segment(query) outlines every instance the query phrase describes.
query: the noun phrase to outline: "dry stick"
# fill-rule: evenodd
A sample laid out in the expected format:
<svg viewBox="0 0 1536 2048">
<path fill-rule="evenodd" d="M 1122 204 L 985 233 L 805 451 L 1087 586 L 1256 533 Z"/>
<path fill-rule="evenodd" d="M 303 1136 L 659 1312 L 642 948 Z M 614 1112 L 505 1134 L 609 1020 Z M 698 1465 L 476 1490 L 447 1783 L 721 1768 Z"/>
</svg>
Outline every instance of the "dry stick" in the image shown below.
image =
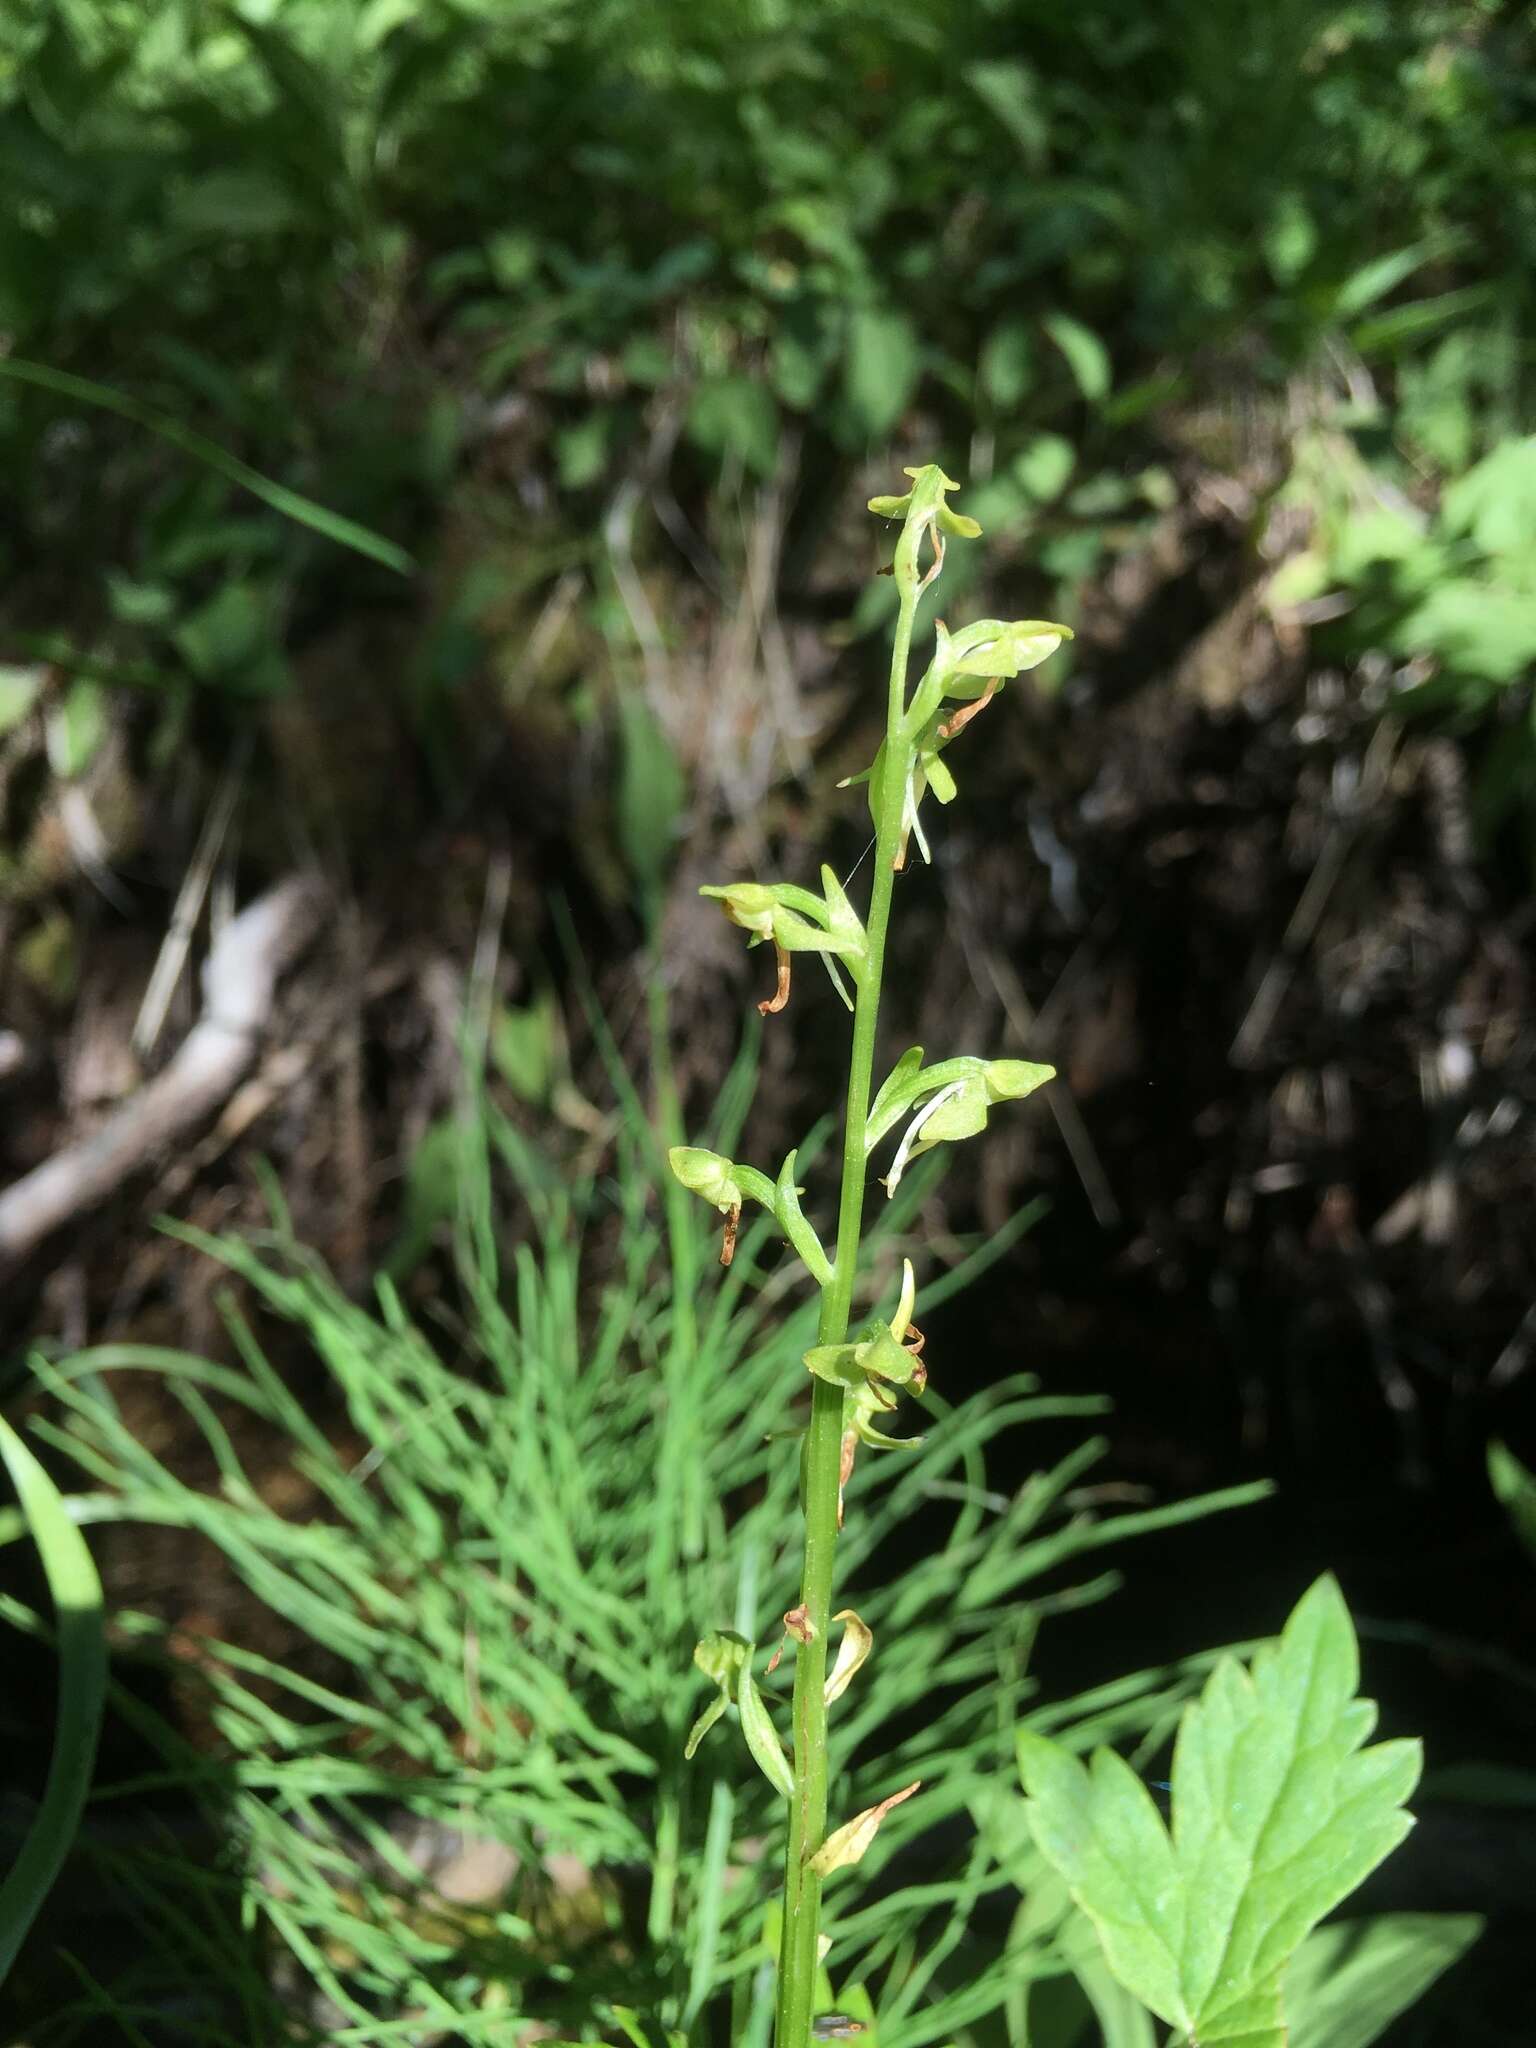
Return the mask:
<svg viewBox="0 0 1536 2048">
<path fill-rule="evenodd" d="M 1386 787 L 1397 739 L 1396 727 L 1384 720 L 1368 744 L 1358 787 L 1349 815 L 1333 824 L 1283 935 L 1279 953 L 1273 958 L 1232 1043 L 1228 1056 L 1233 1066 L 1254 1067 L 1301 960 L 1311 944 L 1366 818 L 1369 806 Z"/>
<path fill-rule="evenodd" d="M 132 1048 L 141 1059 L 150 1055 L 163 1027 L 168 1008 L 190 952 L 192 940 L 234 812 L 242 784 L 246 749 L 242 744 L 229 763 L 204 822 L 194 854 L 173 907 L 171 920 L 132 1031 Z"/>
<path fill-rule="evenodd" d="M 1077 1101 L 1062 1079 L 1046 1092 L 1046 1101 L 1084 1190 L 1096 1223 L 1105 1230 L 1119 1227 L 1121 1212 Z M 1033 1056 L 1047 1037 L 1041 1023 L 1045 1011 L 1035 1012 L 1010 961 L 993 948 L 981 948 L 979 962 L 974 956 L 974 935 L 962 923 L 960 936 L 974 983 L 978 980 L 978 966 L 985 974 L 1018 1041 L 1020 1053 Z"/>
<path fill-rule="evenodd" d="M 67 1219 L 98 1203 L 175 1138 L 226 1101 L 255 1058 L 259 1034 L 268 1019 L 280 974 L 301 954 L 319 928 L 325 894 L 315 877 L 290 877 L 256 901 L 227 926 L 214 944 L 203 972 L 204 1008 L 202 1017 L 163 1072 L 133 1094 L 96 1134 L 67 1147 L 0 1194 L 0 1262 L 18 1259 Z"/>
</svg>

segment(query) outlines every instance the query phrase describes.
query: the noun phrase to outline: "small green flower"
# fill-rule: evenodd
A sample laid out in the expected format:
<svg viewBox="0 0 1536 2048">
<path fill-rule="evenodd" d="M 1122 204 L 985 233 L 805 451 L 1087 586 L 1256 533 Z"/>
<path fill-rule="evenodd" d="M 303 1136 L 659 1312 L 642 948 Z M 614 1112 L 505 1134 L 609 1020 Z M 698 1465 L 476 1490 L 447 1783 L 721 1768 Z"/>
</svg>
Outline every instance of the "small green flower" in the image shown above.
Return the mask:
<svg viewBox="0 0 1536 2048">
<path fill-rule="evenodd" d="M 750 883 L 701 887 L 700 894 L 721 901 L 728 919 L 749 933 L 749 945 L 773 942 L 779 971 L 775 994 L 757 1005 L 762 1014 L 778 1013 L 787 1005 L 790 989 L 790 955 L 797 951 L 819 952 L 844 1003 L 853 1007 L 830 956 L 842 956 L 857 979 L 862 974 L 867 950 L 864 929 L 830 867 L 821 868 L 825 896 L 821 898 L 795 885 Z"/>
<path fill-rule="evenodd" d="M 1022 1099 L 1055 1074 L 1052 1068 L 1017 1060 L 977 1061 L 968 1072 L 939 1089 L 912 1117 L 884 1181 L 888 1196 L 894 1194 L 908 1164 L 940 1143 L 959 1141 L 976 1135 L 985 1128 L 990 1108 L 1001 1101 Z"/>
<path fill-rule="evenodd" d="M 892 572 L 900 588 L 909 595 L 924 588 L 942 571 L 946 537 L 979 538 L 982 529 L 975 520 L 952 510 L 945 501 L 947 493 L 960 487 L 935 464 L 916 469 L 908 468 L 903 472 L 913 480 L 912 488 L 901 496 L 876 496 L 869 501 L 869 510 L 880 517 L 904 519 L 903 531 L 897 545 Z M 920 568 L 921 545 L 926 536 L 933 558 L 925 573 Z"/>
<path fill-rule="evenodd" d="M 803 1357 L 811 1373 L 852 1393 L 873 1388 L 876 1406 L 893 1410 L 896 1398 L 887 1390 L 893 1386 L 909 1387 L 919 1395 L 927 1385 L 927 1370 L 921 1359 L 924 1340 L 911 1321 L 916 1289 L 912 1265 L 910 1259 L 903 1261 L 903 1283 L 897 1311 L 889 1323 L 877 1317 L 866 1325 L 857 1339 L 839 1344 L 812 1347 Z"/>
</svg>

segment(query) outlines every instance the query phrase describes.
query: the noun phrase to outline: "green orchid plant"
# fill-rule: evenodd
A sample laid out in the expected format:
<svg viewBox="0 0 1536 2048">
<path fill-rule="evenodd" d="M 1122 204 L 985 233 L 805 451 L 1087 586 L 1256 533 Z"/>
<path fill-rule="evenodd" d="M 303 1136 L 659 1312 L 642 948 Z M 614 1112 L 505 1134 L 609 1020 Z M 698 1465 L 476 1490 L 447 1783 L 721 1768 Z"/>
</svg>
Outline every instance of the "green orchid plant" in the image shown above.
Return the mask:
<svg viewBox="0 0 1536 2048">
<path fill-rule="evenodd" d="M 715 1632 L 698 1645 L 695 1662 L 719 1689 L 689 1738 L 688 1755 L 733 1704 L 751 1754 L 789 1807 L 776 2020 L 778 2048 L 808 2048 L 815 2020 L 822 1885 L 833 1873 L 860 1861 L 889 1809 L 918 1789 L 915 1784 L 829 1828 L 827 1716 L 873 1647 L 856 1613 L 833 1614 L 835 1560 L 846 1489 L 859 1446 L 897 1452 L 917 1439 L 892 1437 L 882 1426 L 903 1393 L 920 1397 L 928 1381 L 921 1334 L 913 1324 L 917 1279 L 908 1261 L 894 1314 L 874 1317 L 850 1336 L 868 1175 L 873 1155 L 899 1131 L 883 1181 L 888 1195 L 921 1153 L 980 1133 L 994 1105 L 1023 1098 L 1053 1077 L 1048 1065 L 966 1056 L 926 1064 L 920 1046 L 902 1054 L 876 1093 L 873 1086 L 878 1016 L 894 884 L 912 841 L 929 857 L 921 810 L 929 793 L 943 806 L 957 795 L 946 752 L 991 702 L 1006 680 L 1042 663 L 1071 636 L 1069 627 L 1051 622 L 982 620 L 951 634 L 940 622 L 929 666 L 914 687 L 909 672 L 918 599 L 942 572 L 948 540 L 977 538 L 980 527 L 947 503 L 957 485 L 934 464 L 907 471 L 910 490 L 869 502 L 876 516 L 902 522 L 892 566 L 898 598 L 884 740 L 864 777 L 876 836 L 873 878 L 862 922 L 834 873 L 821 868 L 822 894 L 788 884 L 741 883 L 705 889 L 754 945 L 773 944 L 777 968 L 773 992 L 758 1004 L 765 1015 L 782 1012 L 790 997 L 793 954 L 818 953 L 853 1016 L 835 1244 L 830 1253 L 802 1209 L 793 1151 L 775 1178 L 701 1148 L 675 1147 L 669 1158 L 678 1181 L 718 1209 L 726 1221 L 720 1262 L 730 1264 L 743 1204 L 755 1201 L 771 1213 L 821 1293 L 818 1341 L 804 1357 L 810 1378 L 810 1416 L 801 1447 L 804 1554 L 800 1603 L 785 1616 L 786 1639 L 794 1639 L 793 1739 L 787 1755 L 752 1674 L 753 1645 L 734 1633 Z M 828 1638 L 838 1620 L 844 1629 L 838 1656 L 828 1669 Z"/>
</svg>

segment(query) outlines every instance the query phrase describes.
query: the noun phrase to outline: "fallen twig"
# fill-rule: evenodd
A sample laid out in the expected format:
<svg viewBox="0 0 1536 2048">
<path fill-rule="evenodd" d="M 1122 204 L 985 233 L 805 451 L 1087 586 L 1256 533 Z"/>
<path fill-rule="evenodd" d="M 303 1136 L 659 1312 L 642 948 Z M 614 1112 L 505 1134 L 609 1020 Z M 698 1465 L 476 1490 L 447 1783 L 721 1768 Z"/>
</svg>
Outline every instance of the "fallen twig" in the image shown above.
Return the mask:
<svg viewBox="0 0 1536 2048">
<path fill-rule="evenodd" d="M 259 1033 L 267 1021 L 279 976 L 307 946 L 319 924 L 323 902 L 321 887 L 312 877 L 294 877 L 260 897 L 221 931 L 203 970 L 204 1013 L 165 1070 L 130 1097 L 95 1134 L 65 1148 L 0 1194 L 0 1262 L 19 1258 L 70 1217 L 97 1204 L 171 1141 L 226 1102 L 255 1057 Z"/>
</svg>

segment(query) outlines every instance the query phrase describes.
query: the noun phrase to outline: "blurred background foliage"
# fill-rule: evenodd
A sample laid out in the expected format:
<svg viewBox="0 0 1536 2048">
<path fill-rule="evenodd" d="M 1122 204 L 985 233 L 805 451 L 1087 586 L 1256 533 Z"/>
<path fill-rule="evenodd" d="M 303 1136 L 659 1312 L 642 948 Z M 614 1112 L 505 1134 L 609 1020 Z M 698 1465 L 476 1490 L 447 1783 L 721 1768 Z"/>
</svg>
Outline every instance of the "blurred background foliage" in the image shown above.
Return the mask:
<svg viewBox="0 0 1536 2048">
<path fill-rule="evenodd" d="M 216 912 L 317 857 L 336 883 L 336 938 L 287 990 L 254 1104 L 22 1266 L 3 1331 L 230 1352 L 203 1268 L 146 1231 L 162 1207 L 209 1233 L 264 1224 L 248 1151 L 276 1160 L 295 1224 L 353 1293 L 380 1262 L 417 1313 L 452 1295 L 460 1029 L 467 992 L 502 1108 L 556 1164 L 586 1174 L 615 1129 L 571 962 L 588 959 L 609 1024 L 637 1074 L 670 1002 L 686 1113 L 719 1090 L 755 970 L 693 905 L 695 882 L 861 856 L 860 807 L 825 792 L 873 751 L 864 691 L 892 594 L 864 502 L 908 461 L 943 459 L 987 542 L 949 555 L 945 607 L 1065 618 L 1072 652 L 990 712 L 929 877 L 917 879 L 895 1000 L 916 1035 L 1056 1060 L 1055 1114 L 997 1140 L 954 1226 L 995 1225 L 1042 1185 L 1052 1211 L 967 1298 L 964 1354 L 983 1381 L 1027 1356 L 1053 1387 L 1115 1393 L 1114 1463 L 1138 1499 L 1275 1472 L 1292 1487 L 1198 1553 L 1147 1551 L 1146 1592 L 1042 1679 L 1065 1693 L 1267 1625 L 1324 1563 L 1384 1622 L 1382 1686 L 1453 1764 L 1527 1765 L 1530 1677 L 1514 1650 L 1536 1604 L 1483 1465 L 1491 1432 L 1533 1463 L 1528 1394 L 1536 1265 L 1525 1221 L 1536 1092 L 1528 911 L 1536 832 L 1536 469 L 1531 300 L 1536 269 L 1536 19 L 1514 0 L 1082 0 L 1068 9 L 1025 0 L 243 0 L 14 0 L 0 32 L 0 1179 L 33 1167 L 133 1089 L 197 1011 L 191 982 L 140 1006 L 190 869 Z M 1398 1904 L 1530 1910 L 1529 1849 L 1450 1820 Z M 760 1150 L 794 1141 L 828 1100 L 830 1043 L 803 996 L 765 1041 Z M 228 1573 L 183 1588 L 178 1560 L 130 1595 L 169 1629 L 242 1632 Z M 130 1402 L 123 1427 L 210 1487 L 206 1432 Z M 1441 1543 L 1416 1564 L 1431 1499 Z"/>
<path fill-rule="evenodd" d="M 682 507 L 776 473 L 789 434 L 813 452 L 794 535 L 803 553 L 846 505 L 846 472 L 918 423 L 980 487 L 977 514 L 1071 597 L 1175 490 L 1167 465 L 1181 445 L 1234 467 L 1267 402 L 1330 370 L 1348 395 L 1327 421 L 1366 464 L 1366 488 L 1423 497 L 1519 430 L 1536 224 L 1529 13 L 1491 4 L 1084 5 L 1071 10 L 919 0 L 891 6 L 474 4 L 453 0 L 270 0 L 237 8 L 54 0 L 11 10 L 0 32 L 0 150 L 9 202 L 0 232 L 0 323 L 10 356 L 109 382 L 422 555 L 433 587 L 425 621 L 409 587 L 356 567 L 123 421 L 13 380 L 0 386 L 0 443 L 13 484 L 2 532 L 7 626 L 18 648 L 155 693 L 159 750 L 169 754 L 200 690 L 245 700 L 289 691 L 302 650 L 349 611 L 413 615 L 418 642 L 381 676 L 394 714 L 441 732 L 507 609 L 585 558 L 619 477 L 664 466 Z M 1498 684 L 1518 670 L 1523 594 L 1511 591 Z M 0 714 L 14 722 L 25 691 L 13 678 Z"/>
</svg>

